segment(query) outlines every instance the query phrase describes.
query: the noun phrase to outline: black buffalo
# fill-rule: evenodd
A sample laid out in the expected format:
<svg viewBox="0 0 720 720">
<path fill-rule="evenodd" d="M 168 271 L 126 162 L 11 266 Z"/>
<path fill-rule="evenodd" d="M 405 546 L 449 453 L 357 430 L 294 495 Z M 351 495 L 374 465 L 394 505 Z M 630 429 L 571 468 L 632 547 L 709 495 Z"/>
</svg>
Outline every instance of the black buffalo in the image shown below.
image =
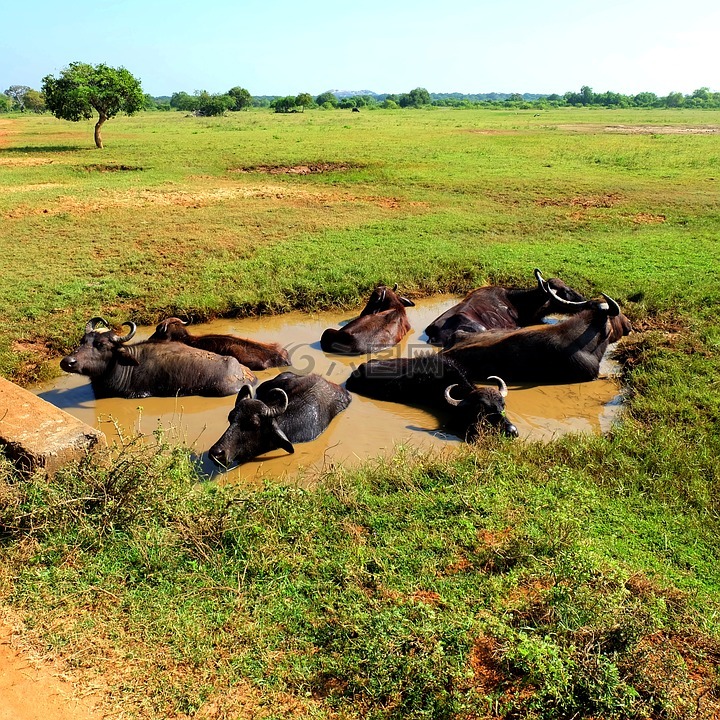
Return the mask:
<svg viewBox="0 0 720 720">
<path fill-rule="evenodd" d="M 359 366 L 347 380 L 346 387 L 351 391 L 380 400 L 430 407 L 443 413 L 452 432 L 469 441 L 475 440 L 487 429 L 496 428 L 508 436 L 517 437 L 517 428 L 506 418 L 505 409 L 506 385 L 501 378 L 492 375 L 486 379 L 496 382 L 498 387 L 476 387 L 470 380 L 465 370 L 450 359 L 438 354 L 432 353 L 411 358 L 372 360 Z"/>
<path fill-rule="evenodd" d="M 216 464 L 226 467 L 235 462 L 242 463 L 267 452 L 280 448 L 290 453 L 294 452 L 293 443 L 312 441 L 324 431 L 335 416 L 346 408 L 351 401 L 351 395 L 343 388 L 315 374 L 302 376 L 288 371 L 259 385 L 254 399 L 249 387 L 242 388 L 228 417 L 229 427 L 209 451 L 209 456 Z"/>
<path fill-rule="evenodd" d="M 255 380 L 254 375 L 234 358 L 220 355 L 175 342 L 125 344 L 135 335 L 136 327 L 133 322 L 123 323 L 131 329 L 126 335 L 120 336 L 109 330 L 98 330 L 99 326 L 108 324 L 97 316 L 89 321 L 79 345 L 72 353 L 61 360 L 60 366 L 64 371 L 89 376 L 96 397 L 114 397 L 137 398 L 152 396 L 183 396 L 187 395 L 224 396 L 239 392 L 242 387 Z"/>
<path fill-rule="evenodd" d="M 383 285 L 376 287 L 360 316 L 340 329 L 326 329 L 321 338 L 321 348 L 326 352 L 342 354 L 363 354 L 377 351 L 396 345 L 411 329 L 406 313 L 405 308 L 414 305 L 412 301 L 396 294 L 397 284 L 391 289 Z"/>
<path fill-rule="evenodd" d="M 179 318 L 175 317 L 170 317 L 158 324 L 155 333 L 148 338 L 148 342 L 166 342 L 170 341 L 181 342 L 193 347 L 223 355 L 234 356 L 240 363 L 253 370 L 259 370 L 290 365 L 290 361 L 287 353 L 280 345 L 264 343 L 227 334 L 217 334 L 195 335 L 190 334 L 186 328 L 187 323 Z"/>
<path fill-rule="evenodd" d="M 429 343 L 448 347 L 466 335 L 496 329 L 513 329 L 540 323 L 545 316 L 555 313 L 567 313 L 573 311 L 572 307 L 562 305 L 557 299 L 575 302 L 585 302 L 585 298 L 557 278 L 544 279 L 539 269 L 534 270 L 538 286 L 527 289 L 486 286 L 473 290 L 459 303 L 449 309 L 432 322 L 425 330 Z"/>
<path fill-rule="evenodd" d="M 552 382 L 563 383 L 588 381 L 597 378 L 601 360 L 609 344 L 618 340 L 631 331 L 630 322 L 613 299 L 603 294 L 604 301 L 585 301 L 574 308 L 575 314 L 562 322 L 552 325 L 539 325 L 512 330 L 496 330 L 470 335 L 441 353 L 464 367 L 473 378 L 482 378 L 492 374 L 501 374 L 507 381 L 528 382 Z"/>
</svg>

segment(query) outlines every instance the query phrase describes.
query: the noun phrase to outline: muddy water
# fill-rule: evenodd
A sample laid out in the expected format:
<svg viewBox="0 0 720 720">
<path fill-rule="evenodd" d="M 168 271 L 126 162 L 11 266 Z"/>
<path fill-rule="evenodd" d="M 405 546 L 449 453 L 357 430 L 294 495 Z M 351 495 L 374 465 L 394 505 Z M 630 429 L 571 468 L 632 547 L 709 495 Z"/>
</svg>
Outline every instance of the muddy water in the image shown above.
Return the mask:
<svg viewBox="0 0 720 720">
<path fill-rule="evenodd" d="M 194 451 L 206 475 L 231 480 L 294 476 L 304 469 L 315 471 L 341 464 L 348 465 L 392 451 L 399 443 L 421 448 L 444 447 L 461 444 L 458 438 L 443 432 L 437 417 L 423 409 L 378 401 L 354 395 L 351 405 L 333 421 L 329 428 L 315 441 L 295 445 L 294 456 L 279 450 L 221 474 L 207 458 L 207 451 L 227 428 L 227 415 L 234 403 L 234 397 L 220 398 L 185 397 L 179 398 L 95 399 L 87 378 L 65 374 L 52 383 L 35 390 L 41 397 L 106 433 L 110 442 L 118 439 L 118 432 L 128 438 L 136 433 L 151 435 L 161 427 L 166 441 L 186 444 Z M 619 409 L 619 386 L 612 376 L 588 383 L 542 386 L 510 386 L 507 402 L 507 415 L 515 423 L 522 439 L 549 440 L 570 432 L 604 432 L 609 428 Z M 298 314 L 216 321 L 191 328 L 195 334 L 229 333 L 266 342 L 278 342 L 288 349 L 294 370 L 299 373 L 316 372 L 337 383 L 344 383 L 353 368 L 369 358 L 325 354 L 320 348 L 319 339 L 324 329 L 342 325 L 353 317 L 352 313 Z M 413 330 L 398 346 L 374 355 L 382 358 L 408 356 L 431 351 L 422 330 L 436 317 L 458 301 L 454 296 L 436 297 L 419 301 L 407 311 Z M 287 368 L 278 368 L 257 373 L 260 382 L 275 376 Z M 155 328 L 139 328 L 135 338 L 144 340 Z M 608 364 L 603 370 L 611 376 L 613 368 Z"/>
</svg>

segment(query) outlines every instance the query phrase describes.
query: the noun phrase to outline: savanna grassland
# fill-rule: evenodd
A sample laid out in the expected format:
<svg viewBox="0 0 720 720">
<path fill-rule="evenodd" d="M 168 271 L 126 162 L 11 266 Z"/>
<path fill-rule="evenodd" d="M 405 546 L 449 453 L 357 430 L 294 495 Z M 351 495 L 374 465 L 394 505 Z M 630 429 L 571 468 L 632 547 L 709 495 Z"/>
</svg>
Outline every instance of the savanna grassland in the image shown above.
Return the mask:
<svg viewBox="0 0 720 720">
<path fill-rule="evenodd" d="M 105 151 L 92 147 L 92 123 L 70 124 L 44 116 L 0 117 L 0 374 L 23 384 L 50 376 L 91 316 L 150 323 L 171 312 L 196 318 L 358 305 L 377 282 L 396 283 L 411 297 L 442 291 L 461 292 L 489 281 L 529 285 L 534 266 L 592 296 L 604 292 L 618 300 L 638 331 L 620 345 L 627 408 L 608 436 L 573 435 L 548 444 L 490 438 L 457 452 L 423 455 L 402 447 L 391 460 L 371 460 L 362 469 L 328 471 L 310 490 L 269 482 L 262 490 L 201 483 L 185 449 L 129 443 L 105 462 L 87 461 L 53 478 L 18 476 L 7 461 L 0 467 L 0 599 L 24 620 L 28 640 L 65 660 L 83 682 L 105 686 L 110 707 L 127 717 L 506 718 L 712 718 L 720 715 L 719 524 L 720 448 L 720 280 L 720 112 L 711 111 L 430 110 L 283 114 L 256 111 L 212 119 L 157 113 L 114 119 L 105 126 Z"/>
</svg>

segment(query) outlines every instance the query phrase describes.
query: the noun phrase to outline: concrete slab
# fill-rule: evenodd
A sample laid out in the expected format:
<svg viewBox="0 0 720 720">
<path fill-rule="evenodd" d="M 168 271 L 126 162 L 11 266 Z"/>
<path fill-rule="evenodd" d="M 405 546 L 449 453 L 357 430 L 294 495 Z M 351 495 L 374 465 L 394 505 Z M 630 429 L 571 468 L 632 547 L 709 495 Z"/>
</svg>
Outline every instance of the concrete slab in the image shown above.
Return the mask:
<svg viewBox="0 0 720 720">
<path fill-rule="evenodd" d="M 97 447 L 106 446 L 106 440 L 103 432 L 91 427 L 28 391 L 0 377 L 0 446 L 4 446 L 6 454 L 23 470 L 43 468 L 52 474 L 63 465 L 80 459 Z"/>
</svg>

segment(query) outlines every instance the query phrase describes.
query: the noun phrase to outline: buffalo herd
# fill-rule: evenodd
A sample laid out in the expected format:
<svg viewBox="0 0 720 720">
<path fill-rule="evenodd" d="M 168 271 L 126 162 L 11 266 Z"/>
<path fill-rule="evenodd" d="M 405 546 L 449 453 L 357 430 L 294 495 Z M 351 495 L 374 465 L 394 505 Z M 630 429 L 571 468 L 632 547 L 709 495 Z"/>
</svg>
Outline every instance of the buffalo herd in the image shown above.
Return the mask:
<svg viewBox="0 0 720 720">
<path fill-rule="evenodd" d="M 471 442 L 490 430 L 515 438 L 519 432 L 505 414 L 506 383 L 562 383 L 590 381 L 597 378 L 606 347 L 631 331 L 630 322 L 613 299 L 603 293 L 602 300 L 587 299 L 557 278 L 546 279 L 535 269 L 536 286 L 526 289 L 491 285 L 476 289 L 425 328 L 428 343 L 443 347 L 411 358 L 371 359 L 356 366 L 343 387 L 315 374 L 297 374 L 288 370 L 252 389 L 257 380 L 253 371 L 292 365 L 289 355 L 280 344 L 267 344 L 226 334 L 191 335 L 185 321 L 174 316 L 161 321 L 147 340 L 128 344 L 137 331 L 134 322 L 124 323 L 129 332 L 117 335 L 101 317 L 91 318 L 77 348 L 60 362 L 63 371 L 89 376 L 95 397 L 202 396 L 236 395 L 227 430 L 209 450 L 209 458 L 224 469 L 279 448 L 293 454 L 294 444 L 316 439 L 351 402 L 351 392 L 376 399 L 425 407 L 440 414 L 451 433 Z M 360 316 L 339 329 L 324 330 L 319 344 L 324 352 L 357 355 L 373 353 L 397 345 L 411 329 L 405 309 L 414 303 L 383 284 L 375 288 Z"/>
</svg>

